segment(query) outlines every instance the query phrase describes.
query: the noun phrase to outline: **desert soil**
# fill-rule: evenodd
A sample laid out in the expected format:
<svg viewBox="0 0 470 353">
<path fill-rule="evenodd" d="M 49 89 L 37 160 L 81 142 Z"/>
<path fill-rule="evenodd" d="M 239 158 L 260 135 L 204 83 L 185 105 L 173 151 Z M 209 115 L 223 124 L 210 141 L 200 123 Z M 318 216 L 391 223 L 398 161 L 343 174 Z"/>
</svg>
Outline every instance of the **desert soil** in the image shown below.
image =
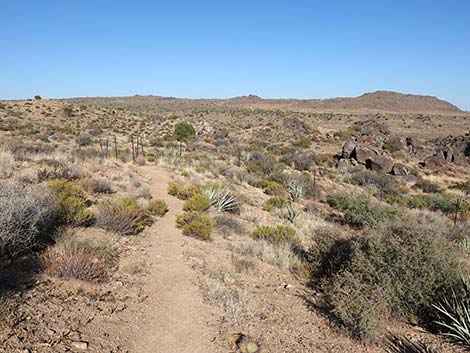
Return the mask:
<svg viewBox="0 0 470 353">
<path fill-rule="evenodd" d="M 149 273 L 143 290 L 149 295 L 142 309 L 143 315 L 139 330 L 133 338 L 130 345 L 130 352 L 149 353 L 161 352 L 170 353 L 218 352 L 217 347 L 211 343 L 217 335 L 215 328 L 214 315 L 214 308 L 203 302 L 203 297 L 199 287 L 195 280 L 194 270 L 190 266 L 185 259 L 183 251 L 185 242 L 180 230 L 175 226 L 175 219 L 177 214 L 182 212 L 183 202 L 167 194 L 167 186 L 170 180 L 169 172 L 162 168 L 145 167 L 140 170 L 142 175 L 151 179 L 150 190 L 154 198 L 163 199 L 169 205 L 169 212 L 148 230 L 149 245 L 147 250 L 150 263 Z"/>
</svg>

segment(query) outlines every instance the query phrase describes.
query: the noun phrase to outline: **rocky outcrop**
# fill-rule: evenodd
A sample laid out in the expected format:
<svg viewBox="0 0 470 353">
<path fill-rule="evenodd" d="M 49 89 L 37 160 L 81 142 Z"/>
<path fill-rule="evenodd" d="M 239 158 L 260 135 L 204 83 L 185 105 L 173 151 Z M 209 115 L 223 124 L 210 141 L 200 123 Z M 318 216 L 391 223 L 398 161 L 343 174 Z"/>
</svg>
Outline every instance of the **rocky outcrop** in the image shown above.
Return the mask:
<svg viewBox="0 0 470 353">
<path fill-rule="evenodd" d="M 410 170 L 405 164 L 401 163 L 397 163 L 393 165 L 392 172 L 393 175 L 402 176 L 409 175 L 410 171 Z"/>
</svg>

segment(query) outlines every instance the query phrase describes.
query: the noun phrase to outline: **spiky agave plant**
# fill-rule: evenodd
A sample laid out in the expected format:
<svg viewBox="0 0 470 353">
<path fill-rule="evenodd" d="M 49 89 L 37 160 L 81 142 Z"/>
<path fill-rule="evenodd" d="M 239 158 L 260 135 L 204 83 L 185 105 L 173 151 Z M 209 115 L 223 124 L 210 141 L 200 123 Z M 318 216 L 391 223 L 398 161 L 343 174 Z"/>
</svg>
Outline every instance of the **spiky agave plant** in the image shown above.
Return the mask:
<svg viewBox="0 0 470 353">
<path fill-rule="evenodd" d="M 462 295 L 458 295 L 454 289 L 450 298 L 445 298 L 439 303 L 433 306 L 440 314 L 442 321 L 437 321 L 435 322 L 446 330 L 444 334 L 459 343 L 470 347 L 470 281 L 462 277 L 461 284 L 462 287 L 460 291 Z"/>
<path fill-rule="evenodd" d="M 286 216 L 288 221 L 293 224 L 294 224 L 297 219 L 299 218 L 302 213 L 302 210 L 294 204 L 290 203 L 286 208 L 287 214 Z"/>
<path fill-rule="evenodd" d="M 304 197 L 305 193 L 305 185 L 301 182 L 295 179 L 287 181 L 287 188 L 290 195 L 290 197 L 293 201 L 297 201 L 302 199 Z"/>
<path fill-rule="evenodd" d="M 203 188 L 202 192 L 211 202 L 211 206 L 215 208 L 218 212 L 228 212 L 237 209 L 240 204 L 239 198 L 231 193 L 231 192 L 224 187 L 211 186 Z"/>
</svg>

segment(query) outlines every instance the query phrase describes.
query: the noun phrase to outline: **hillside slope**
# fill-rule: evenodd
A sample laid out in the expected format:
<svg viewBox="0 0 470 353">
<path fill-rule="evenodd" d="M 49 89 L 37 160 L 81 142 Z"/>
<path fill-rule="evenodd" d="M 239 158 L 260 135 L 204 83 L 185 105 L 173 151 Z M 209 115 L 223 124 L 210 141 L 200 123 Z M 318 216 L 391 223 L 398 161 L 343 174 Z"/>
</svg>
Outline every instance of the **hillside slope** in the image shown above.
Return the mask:
<svg viewBox="0 0 470 353">
<path fill-rule="evenodd" d="M 302 111 L 361 112 L 419 113 L 430 114 L 461 114 L 465 112 L 448 102 L 432 96 L 405 94 L 387 91 L 377 91 L 372 93 L 366 93 L 358 97 L 345 97 L 326 99 L 264 99 L 254 95 L 243 96 L 226 99 L 192 99 L 156 96 L 142 96 L 138 95 L 130 97 L 76 98 L 70 100 L 76 103 L 94 104 L 104 107 L 118 107 L 135 108 L 159 111 L 163 108 L 171 107 L 180 110 L 190 110 L 196 108 L 212 107 L 227 108 L 233 107 L 240 108 L 285 109 Z"/>
</svg>

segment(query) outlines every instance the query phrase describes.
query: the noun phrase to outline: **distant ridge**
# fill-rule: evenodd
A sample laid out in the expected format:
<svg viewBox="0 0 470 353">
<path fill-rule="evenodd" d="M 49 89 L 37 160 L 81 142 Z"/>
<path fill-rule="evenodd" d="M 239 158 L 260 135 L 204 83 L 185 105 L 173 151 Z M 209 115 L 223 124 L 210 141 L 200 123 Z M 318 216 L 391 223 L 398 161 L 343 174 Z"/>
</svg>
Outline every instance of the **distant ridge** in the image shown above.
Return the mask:
<svg viewBox="0 0 470 353">
<path fill-rule="evenodd" d="M 177 109 L 191 109 L 195 107 L 206 107 L 210 105 L 217 107 L 228 107 L 274 109 L 286 109 L 304 111 L 349 112 L 378 112 L 401 113 L 442 114 L 463 114 L 467 113 L 450 103 L 433 96 L 406 94 L 389 91 L 376 91 L 356 97 L 344 97 L 325 99 L 264 99 L 255 95 L 249 95 L 223 99 L 195 99 L 155 96 L 149 95 L 136 95 L 131 97 L 75 98 L 69 100 L 78 103 L 90 103 L 102 106 L 113 107 L 124 106 L 130 108 L 146 107 L 150 109 L 156 106 L 176 105 Z"/>
<path fill-rule="evenodd" d="M 430 113 L 463 113 L 463 111 L 456 106 L 448 102 L 432 96 L 406 94 L 389 91 L 375 91 L 377 92 L 366 93 L 358 97 L 344 97 L 325 99 L 263 99 L 257 96 L 252 95 L 232 98 L 228 100 L 233 103 L 240 104 L 248 104 L 252 103 L 276 105 L 281 106 L 288 106 L 292 108 L 305 108 L 336 111 L 355 111 L 359 110 L 397 112 Z"/>
</svg>

